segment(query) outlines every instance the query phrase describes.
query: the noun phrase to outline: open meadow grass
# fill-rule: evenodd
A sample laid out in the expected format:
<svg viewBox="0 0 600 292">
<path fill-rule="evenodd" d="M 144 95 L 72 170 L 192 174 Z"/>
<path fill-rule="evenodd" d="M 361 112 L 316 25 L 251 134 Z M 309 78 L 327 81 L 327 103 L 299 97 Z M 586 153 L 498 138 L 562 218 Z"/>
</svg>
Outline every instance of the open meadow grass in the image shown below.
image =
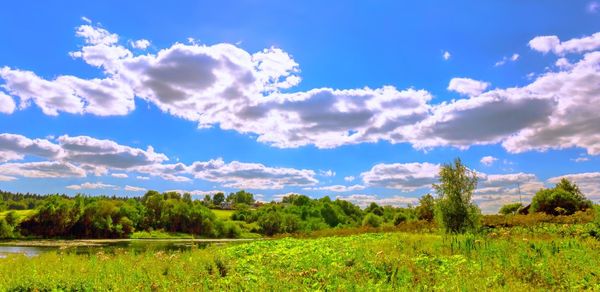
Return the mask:
<svg viewBox="0 0 600 292">
<path fill-rule="evenodd" d="M 223 220 L 227 220 L 231 219 L 232 214 L 236 211 L 234 210 L 227 210 L 215 209 L 211 209 L 211 210 L 217 217 L 218 218 Z"/>
<path fill-rule="evenodd" d="M 143 290 L 147 291 L 238 290 L 294 290 L 344 290 L 353 291 L 376 290 L 475 290 L 542 291 L 562 289 L 585 290 L 600 290 L 600 241 L 590 236 L 571 236 L 560 233 L 560 228 L 541 227 L 533 232 L 518 229 L 511 232 L 505 230 L 484 235 L 466 235 L 450 236 L 433 233 L 416 233 L 392 232 L 312 238 L 285 238 L 238 244 L 214 245 L 207 248 L 181 252 L 150 252 L 135 254 L 124 250 L 111 253 L 100 251 L 91 255 L 68 254 L 64 251 L 45 253 L 32 258 L 14 254 L 0 260 L 0 290 L 113 290 L 120 291 Z"/>
</svg>

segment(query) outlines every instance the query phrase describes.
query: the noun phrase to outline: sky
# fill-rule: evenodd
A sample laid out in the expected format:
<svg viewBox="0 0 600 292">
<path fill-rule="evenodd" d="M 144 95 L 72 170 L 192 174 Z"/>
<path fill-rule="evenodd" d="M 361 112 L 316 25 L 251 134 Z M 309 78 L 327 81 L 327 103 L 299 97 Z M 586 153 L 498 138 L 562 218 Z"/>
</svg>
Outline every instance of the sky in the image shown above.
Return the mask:
<svg viewBox="0 0 600 292">
<path fill-rule="evenodd" d="M 469 168 L 478 172 L 479 184 L 472 198 L 485 213 L 494 213 L 507 202 L 529 202 L 536 191 L 566 177 L 576 182 L 591 200 L 600 200 L 600 1 L 562 1 L 494 1 L 294 1 L 110 1 L 6 2 L 0 12 L 0 190 L 19 192 L 138 196 L 149 190 L 190 192 L 199 198 L 208 193 L 247 190 L 263 201 L 277 200 L 290 193 L 345 199 L 363 206 L 373 201 L 385 205 L 415 205 L 437 180 L 440 166 L 460 157 Z"/>
</svg>

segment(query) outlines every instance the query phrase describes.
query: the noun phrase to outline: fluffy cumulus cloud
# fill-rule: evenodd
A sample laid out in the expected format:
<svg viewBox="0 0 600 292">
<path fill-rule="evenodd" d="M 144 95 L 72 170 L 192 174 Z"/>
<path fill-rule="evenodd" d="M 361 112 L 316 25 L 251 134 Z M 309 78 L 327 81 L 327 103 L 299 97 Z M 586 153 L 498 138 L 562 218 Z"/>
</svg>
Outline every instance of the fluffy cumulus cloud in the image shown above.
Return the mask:
<svg viewBox="0 0 600 292">
<path fill-rule="evenodd" d="M 494 164 L 498 159 L 496 157 L 490 156 L 485 156 L 480 159 L 480 163 L 486 166 L 490 166 Z"/>
<path fill-rule="evenodd" d="M 348 89 L 318 88 L 302 91 L 292 90 L 300 81 L 300 67 L 290 54 L 278 48 L 269 48 L 252 53 L 231 44 L 202 45 L 192 42 L 187 44 L 177 43 L 152 53 L 134 53 L 123 45 L 118 35 L 91 23 L 87 23 L 77 28 L 76 35 L 83 39 L 83 45 L 70 56 L 100 69 L 102 78 L 87 79 L 66 75 L 48 79 L 29 71 L 7 67 L 0 68 L 3 92 L 9 93 L 0 97 L 3 112 L 11 112 L 17 109 L 7 104 L 8 94 L 19 99 L 19 109 L 34 104 L 49 116 L 63 113 L 102 115 L 125 115 L 135 109 L 134 96 L 155 105 L 166 113 L 197 123 L 199 127 L 218 127 L 256 136 L 257 141 L 283 148 L 313 145 L 319 148 L 330 148 L 351 144 L 385 141 L 393 143 L 409 143 L 419 149 L 442 146 L 466 148 L 472 145 L 502 143 L 507 150 L 514 152 L 555 148 L 578 147 L 587 149 L 589 154 L 600 154 L 597 116 L 589 104 L 599 104 L 600 70 L 600 33 L 565 41 L 555 36 L 540 36 L 531 40 L 530 47 L 539 52 L 551 52 L 561 55 L 569 53 L 586 54 L 559 62 L 555 72 L 550 71 L 540 75 L 529 84 L 521 87 L 488 89 L 489 83 L 466 78 L 453 78 L 447 88 L 466 97 L 432 105 L 432 96 L 428 91 L 410 88 L 402 90 L 392 86 Z M 142 48 L 150 43 L 140 39 L 133 47 Z M 520 57 L 515 54 L 504 61 L 515 61 Z M 445 51 L 446 60 L 451 55 Z"/>
<path fill-rule="evenodd" d="M 86 177 L 86 171 L 82 168 L 67 162 L 49 161 L 43 161 L 41 162 L 9 163 L 0 164 L 0 175 L 7 177 L 16 177 L 39 178 L 55 178 L 78 177 Z"/>
<path fill-rule="evenodd" d="M 453 78 L 450 80 L 447 90 L 454 91 L 461 94 L 469 96 L 473 96 L 478 95 L 485 91 L 490 85 L 488 82 L 479 81 L 468 78 Z"/>
<path fill-rule="evenodd" d="M 149 41 L 145 39 L 141 39 L 139 40 L 131 41 L 130 44 L 133 48 L 144 50 L 150 46 L 150 41 Z"/>
<path fill-rule="evenodd" d="M 129 169 L 137 167 L 159 163 L 169 159 L 163 154 L 159 153 L 155 153 L 153 148 L 149 147 L 145 150 L 122 145 L 110 140 L 102 140 L 86 136 L 82 136 L 72 137 L 65 135 L 58 138 L 58 141 L 61 147 L 65 152 L 65 159 L 82 164 L 117 169 Z"/>
<path fill-rule="evenodd" d="M 425 162 L 423 163 L 405 163 L 383 164 L 378 164 L 374 166 L 368 171 L 361 173 L 361 177 L 363 181 L 367 186 L 397 189 L 404 191 L 413 191 L 418 189 L 429 188 L 431 187 L 432 183 L 436 182 L 439 172 L 440 165 Z"/>
<path fill-rule="evenodd" d="M 118 188 L 114 185 L 106 184 L 100 182 L 94 183 L 87 182 L 77 185 L 70 185 L 66 186 L 67 189 L 76 190 L 81 190 L 100 189 L 114 189 Z"/>
<path fill-rule="evenodd" d="M 315 177 L 316 173 L 312 170 L 277 167 L 269 167 L 259 163 L 246 163 L 235 161 L 225 163 L 221 158 L 204 162 L 194 162 L 190 167 L 190 171 L 196 178 L 219 183 L 226 187 L 252 189 L 281 189 L 287 186 L 309 186 L 314 185 L 319 182 Z"/>
<path fill-rule="evenodd" d="M 554 35 L 548 36 L 539 36 L 532 39 L 529 43 L 529 47 L 534 50 L 544 53 L 548 53 L 551 52 L 558 55 L 561 55 L 569 53 L 580 53 L 588 51 L 592 51 L 600 48 L 600 31 L 590 36 L 586 36 L 581 38 L 576 38 L 562 42 L 559 37 Z"/>
<path fill-rule="evenodd" d="M 8 114 L 12 114 L 15 110 L 16 106 L 15 102 L 12 97 L 8 95 L 1 91 L 0 92 L 0 113 Z"/>
<path fill-rule="evenodd" d="M 84 177 L 91 173 L 98 176 L 109 175 L 116 178 L 128 178 L 132 173 L 149 175 L 150 176 L 139 175 L 135 177 L 140 180 L 147 180 L 152 176 L 175 182 L 191 182 L 193 178 L 222 183 L 224 187 L 255 189 L 280 189 L 290 186 L 298 186 L 305 187 L 317 184 L 316 174 L 313 170 L 278 167 L 271 167 L 258 163 L 249 163 L 234 161 L 226 163 L 221 159 L 205 161 L 196 161 L 189 165 L 181 163 L 165 163 L 168 159 L 164 154 L 155 152 L 151 145 L 145 150 L 119 144 L 112 140 L 100 139 L 87 136 L 77 136 L 73 137 L 66 135 L 56 138 L 56 143 L 45 139 L 33 139 L 20 135 L 4 133 L 0 135 L 0 164 L 0 173 L 3 181 L 13 180 L 17 177 L 46 178 L 55 177 Z M 34 157 L 48 161 L 16 163 L 10 160 L 21 160 L 27 157 Z M 334 171 L 325 171 L 323 175 L 334 175 Z M 121 172 L 112 172 L 116 170 Z"/>
<path fill-rule="evenodd" d="M 58 158 L 64 155 L 64 153 L 61 147 L 45 139 L 31 139 L 21 135 L 6 133 L 2 133 L 0 136 L 0 161 L 19 160 L 23 159 L 24 157 L 28 155 L 51 159 L 54 158 Z"/>
</svg>

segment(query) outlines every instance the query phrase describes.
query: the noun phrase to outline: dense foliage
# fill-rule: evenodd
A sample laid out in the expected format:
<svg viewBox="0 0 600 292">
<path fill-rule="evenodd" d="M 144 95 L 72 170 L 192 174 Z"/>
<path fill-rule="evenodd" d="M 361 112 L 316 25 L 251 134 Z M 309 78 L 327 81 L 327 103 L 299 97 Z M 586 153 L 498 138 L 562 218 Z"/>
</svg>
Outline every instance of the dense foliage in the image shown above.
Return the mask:
<svg viewBox="0 0 600 292">
<path fill-rule="evenodd" d="M 240 234 L 239 227 L 229 222 L 224 222 L 216 218 L 215 214 L 206 207 L 199 201 L 193 201 L 189 194 L 181 195 L 175 192 L 161 193 L 154 191 L 149 191 L 142 198 L 130 199 L 109 198 L 105 197 L 87 197 L 79 195 L 73 198 L 67 198 L 55 195 L 46 197 L 38 208 L 36 213 L 19 224 L 20 234 L 47 237 L 106 238 L 115 238 L 128 237 L 134 230 L 151 230 L 162 229 L 169 232 L 182 232 L 207 237 L 235 237 Z"/>
<path fill-rule="evenodd" d="M 553 188 L 549 189 L 542 189 L 536 193 L 532 200 L 530 211 L 533 212 L 542 212 L 553 215 L 569 215 L 574 213 L 577 211 L 582 211 L 592 207 L 592 202 L 585 197 L 577 185 L 564 178 Z"/>
<path fill-rule="evenodd" d="M 365 210 L 347 201 L 338 199 L 332 200 L 328 197 L 313 199 L 303 195 L 293 194 L 284 197 L 281 203 L 270 203 L 262 205 L 255 209 L 244 207 L 237 209 L 231 217 L 235 220 L 242 220 L 248 223 L 257 223 L 259 232 L 268 235 L 273 235 L 279 233 L 289 233 L 313 231 L 328 228 L 355 227 L 363 225 L 378 227 L 383 224 L 398 224 L 406 220 L 416 220 L 414 208 L 396 208 L 389 206 L 382 207 L 372 202 Z"/>
<path fill-rule="evenodd" d="M 461 160 L 458 157 L 453 164 L 448 164 L 441 166 L 439 175 L 440 179 L 439 184 L 434 184 L 433 187 L 438 195 L 438 199 L 436 205 L 436 217 L 441 224 L 448 233 L 462 233 L 468 230 L 472 230 L 476 227 L 480 213 L 479 208 L 471 200 L 472 194 L 476 187 L 477 183 L 477 174 L 462 164 Z"/>
</svg>

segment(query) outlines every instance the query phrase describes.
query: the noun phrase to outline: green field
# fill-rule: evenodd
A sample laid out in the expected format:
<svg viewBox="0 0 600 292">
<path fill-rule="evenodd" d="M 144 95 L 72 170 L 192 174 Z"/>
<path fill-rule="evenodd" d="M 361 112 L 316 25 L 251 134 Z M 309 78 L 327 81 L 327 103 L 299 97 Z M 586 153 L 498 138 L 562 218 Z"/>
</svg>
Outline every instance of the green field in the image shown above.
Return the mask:
<svg viewBox="0 0 600 292">
<path fill-rule="evenodd" d="M 437 234 L 399 233 L 377 233 L 304 239 L 287 238 L 221 246 L 176 253 L 159 252 L 136 254 L 124 251 L 113 254 L 99 252 L 93 255 L 46 253 L 34 258 L 12 255 L 0 260 L 0 290 L 116 290 L 120 291 L 141 290 L 181 291 L 202 290 L 296 290 L 348 290 L 353 291 L 376 290 L 474 290 L 541 291 L 563 289 L 584 290 L 600 290 L 600 241 L 592 237 L 562 236 L 560 229 L 577 230 L 580 226 L 560 227 L 548 225 L 535 230 L 509 229 L 486 235 L 471 235 L 449 236 Z"/>
</svg>

